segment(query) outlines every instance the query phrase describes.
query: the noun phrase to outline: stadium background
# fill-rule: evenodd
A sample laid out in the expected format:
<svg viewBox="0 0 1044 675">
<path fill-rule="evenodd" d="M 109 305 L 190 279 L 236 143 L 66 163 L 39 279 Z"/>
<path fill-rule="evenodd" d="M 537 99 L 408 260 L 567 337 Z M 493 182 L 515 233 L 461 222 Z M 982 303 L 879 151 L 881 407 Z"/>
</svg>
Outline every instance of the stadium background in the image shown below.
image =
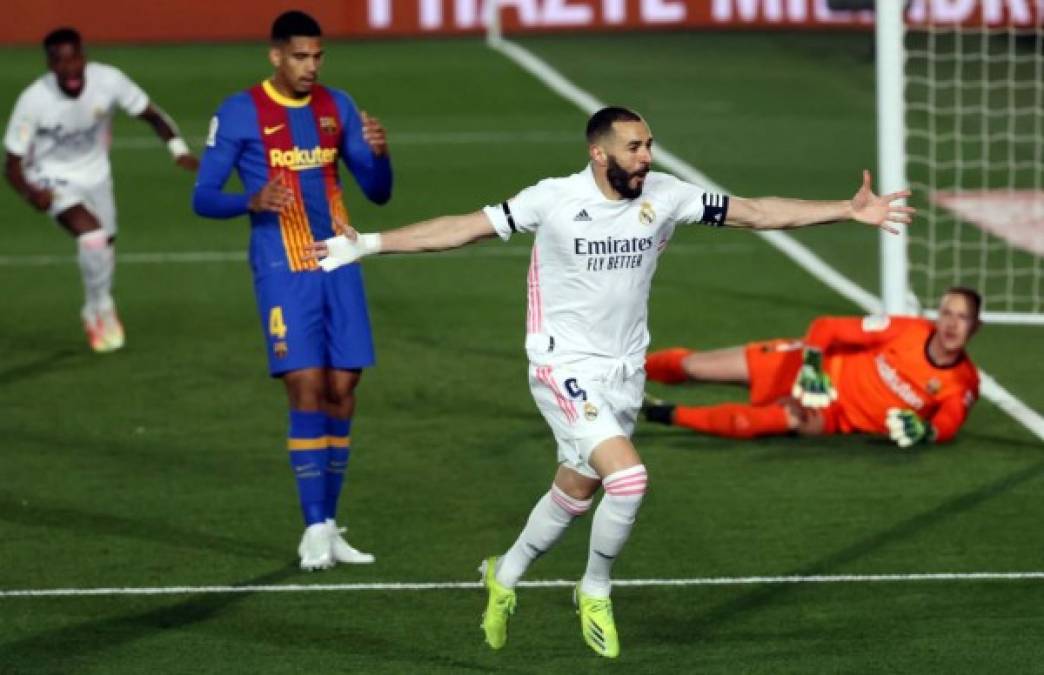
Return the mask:
<svg viewBox="0 0 1044 675">
<path fill-rule="evenodd" d="M 140 121 L 119 119 L 112 153 L 121 227 L 117 292 L 130 343 L 108 359 L 87 354 L 77 324 L 79 281 L 69 239 L 6 189 L 1 190 L 0 313 L 0 626 L 0 672 L 266 671 L 579 672 L 605 667 L 581 644 L 566 587 L 524 588 L 507 650 L 491 654 L 477 629 L 483 594 L 477 589 L 394 590 L 396 582 L 470 582 L 478 560 L 507 546 L 551 475 L 549 434 L 529 401 L 521 343 L 528 242 L 491 243 L 447 255 L 377 259 L 364 265 L 381 361 L 364 379 L 346 497 L 352 540 L 378 554 L 378 565 L 307 575 L 297 571 L 293 551 L 299 524 L 282 446 L 284 394 L 266 377 L 245 256 L 246 222 L 201 221 L 189 211 L 190 183 Z M 909 453 L 876 439 L 783 439 L 738 443 L 642 426 L 635 438 L 653 479 L 641 522 L 616 571 L 621 579 L 731 579 L 719 585 L 619 587 L 615 593 L 626 672 L 659 672 L 669 668 L 715 672 L 1029 672 L 1039 669 L 1041 529 L 1044 465 L 1039 438 L 984 401 L 955 444 Z M 592 95 L 642 110 L 661 144 L 737 194 L 846 197 L 875 160 L 873 42 L 866 30 L 631 32 L 511 36 Z M 570 173 L 583 163 L 582 113 L 473 35 L 437 39 L 329 40 L 323 81 L 346 89 L 389 127 L 397 185 L 392 204 L 379 209 L 348 193 L 354 222 L 363 229 L 378 229 L 496 201 L 543 176 Z M 757 238 L 743 232 L 680 231 L 661 263 L 651 304 L 654 345 L 722 346 L 764 336 L 799 334 L 814 315 L 855 313 L 856 308 Z M 268 74 L 262 38 L 275 3 L 212 22 L 179 2 L 204 41 L 184 45 L 147 31 L 167 24 L 137 5 L 110 2 L 109 22 L 85 33 L 91 57 L 120 66 L 173 115 L 197 150 L 218 101 Z M 44 69 L 36 41 L 48 27 L 87 20 L 81 9 L 16 0 L 14 14 L 25 18 L 1 27 L 0 111 L 6 116 L 21 89 Z M 1032 408 L 1044 409 L 1040 328 L 989 326 L 972 346 L 977 362 Z M 865 288 L 877 288 L 876 235 L 850 224 L 800 233 L 800 240 Z M 747 584 L 746 576 L 1029 573 L 1014 579 Z M 587 543 L 583 522 L 529 575 L 532 580 L 574 580 Z M 16 590 L 184 588 L 160 595 L 24 595 Z M 203 593 L 200 586 L 340 586 L 326 591 Z M 726 400 L 737 390 L 709 387 L 670 393 L 689 402 Z M 216 26 L 243 42 L 207 42 Z M 800 3 L 736 3 L 744 7 L 798 7 Z M 363 3 L 343 3 L 344 21 Z"/>
</svg>

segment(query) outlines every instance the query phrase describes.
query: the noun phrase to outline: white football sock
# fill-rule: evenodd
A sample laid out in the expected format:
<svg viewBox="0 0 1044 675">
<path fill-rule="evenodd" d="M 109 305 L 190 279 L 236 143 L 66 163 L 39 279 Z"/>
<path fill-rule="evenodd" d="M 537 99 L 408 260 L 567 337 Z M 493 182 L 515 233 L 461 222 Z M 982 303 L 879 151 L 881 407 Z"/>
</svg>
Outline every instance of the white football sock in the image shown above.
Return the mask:
<svg viewBox="0 0 1044 675">
<path fill-rule="evenodd" d="M 114 247 L 109 244 L 108 235 L 103 229 L 96 229 L 81 235 L 77 238 L 78 260 L 85 292 L 84 318 L 95 318 L 99 312 L 110 311 L 115 306 L 111 295 L 115 262 Z"/>
<path fill-rule="evenodd" d="M 550 491 L 541 498 L 533 509 L 525 526 L 517 540 L 504 556 L 498 562 L 496 572 L 496 581 L 508 588 L 513 588 L 531 563 L 555 544 L 575 518 L 587 512 L 591 505 L 591 500 L 578 500 L 570 496 L 553 484 Z"/>
<path fill-rule="evenodd" d="M 614 562 L 630 535 L 647 485 L 647 474 L 644 465 L 638 465 L 611 474 L 603 479 L 604 496 L 596 510 L 592 524 L 588 564 L 585 574 L 581 581 L 581 589 L 585 594 L 600 597 L 609 597 L 611 589 L 610 576 Z"/>
</svg>

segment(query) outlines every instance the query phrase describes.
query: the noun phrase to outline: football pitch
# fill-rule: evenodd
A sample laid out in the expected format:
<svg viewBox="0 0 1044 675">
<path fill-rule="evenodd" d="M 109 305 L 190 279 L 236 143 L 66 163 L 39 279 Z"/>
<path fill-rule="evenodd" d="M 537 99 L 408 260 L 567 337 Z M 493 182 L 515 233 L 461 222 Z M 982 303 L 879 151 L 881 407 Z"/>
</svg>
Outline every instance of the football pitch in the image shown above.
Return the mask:
<svg viewBox="0 0 1044 675">
<path fill-rule="evenodd" d="M 477 563 L 508 548 L 555 469 L 552 438 L 529 397 L 523 342 L 528 239 L 488 243 L 448 254 L 371 258 L 363 263 L 380 362 L 362 381 L 343 507 L 353 543 L 377 556 L 377 563 L 310 574 L 298 571 L 295 552 L 301 526 L 285 445 L 285 403 L 281 385 L 268 379 L 248 268 L 246 220 L 206 221 L 190 213 L 191 176 L 178 170 L 143 122 L 118 120 L 113 157 L 120 226 L 116 297 L 129 339 L 124 351 L 101 357 L 88 353 L 78 322 L 81 293 L 71 240 L 5 188 L 0 189 L 0 629 L 0 673 L 279 672 L 640 672 L 775 673 L 846 672 L 1040 672 L 1044 623 L 1044 447 L 1038 438 L 987 401 L 979 402 L 955 443 L 909 453 L 872 438 L 776 439 L 740 443 L 640 424 L 635 439 L 652 481 L 638 524 L 615 570 L 614 606 L 623 649 L 618 662 L 603 662 L 583 644 L 569 596 L 585 560 L 589 517 L 532 567 L 520 596 L 506 649 L 493 653 L 481 641 Z M 868 35 L 679 34 L 530 38 L 520 42 L 597 98 L 638 108 L 660 143 L 736 194 L 847 199 L 875 160 L 873 48 Z M 571 174 L 585 163 L 584 113 L 478 40 L 327 43 L 323 81 L 344 88 L 388 126 L 396 184 L 389 206 L 370 206 L 352 185 L 347 193 L 354 224 L 366 231 L 500 201 L 545 176 Z M 651 301 L 652 346 L 720 347 L 759 338 L 796 335 L 818 314 L 858 314 L 857 308 L 749 232 L 680 228 L 662 259 Z M 174 117 L 197 150 L 219 101 L 269 74 L 263 44 L 89 48 L 92 57 L 121 67 Z M 987 326 L 971 345 L 975 361 L 1027 405 L 1044 411 L 1042 328 Z M 877 233 L 852 223 L 803 231 L 797 238 L 864 288 L 877 289 Z M 44 68 L 37 49 L 4 49 L 0 105 L 5 119 L 19 91 Z M 693 404 L 742 398 L 741 390 L 711 386 L 652 392 Z"/>
</svg>

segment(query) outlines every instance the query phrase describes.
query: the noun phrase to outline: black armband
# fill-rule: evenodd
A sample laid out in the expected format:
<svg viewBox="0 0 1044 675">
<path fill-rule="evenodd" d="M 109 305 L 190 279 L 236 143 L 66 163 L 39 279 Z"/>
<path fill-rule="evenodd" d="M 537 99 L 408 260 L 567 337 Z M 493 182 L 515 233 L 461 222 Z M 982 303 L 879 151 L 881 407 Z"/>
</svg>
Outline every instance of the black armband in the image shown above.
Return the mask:
<svg viewBox="0 0 1044 675">
<path fill-rule="evenodd" d="M 729 196 L 721 194 L 706 193 L 702 195 L 703 213 L 700 223 L 715 227 L 721 227 L 725 225 L 729 204 Z"/>
</svg>

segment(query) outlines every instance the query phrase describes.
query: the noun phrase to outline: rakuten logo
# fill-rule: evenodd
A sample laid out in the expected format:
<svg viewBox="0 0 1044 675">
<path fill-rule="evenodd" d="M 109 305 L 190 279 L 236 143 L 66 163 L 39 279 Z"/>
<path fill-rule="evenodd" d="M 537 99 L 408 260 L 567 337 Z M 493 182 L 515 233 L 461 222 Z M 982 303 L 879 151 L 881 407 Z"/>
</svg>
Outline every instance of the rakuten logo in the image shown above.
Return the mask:
<svg viewBox="0 0 1044 675">
<path fill-rule="evenodd" d="M 603 24 L 613 25 L 637 21 L 650 24 L 671 24 L 684 23 L 688 15 L 687 0 L 639 0 L 637 16 L 631 16 L 629 0 L 498 0 L 501 13 L 511 12 L 516 14 L 521 25 L 526 28 L 556 27 L 579 27 Z M 398 13 L 413 13 L 422 29 L 436 31 L 449 28 L 462 29 L 474 29 L 482 26 L 493 0 L 368 0 L 368 25 L 374 29 L 387 29 L 406 18 Z"/>
</svg>

